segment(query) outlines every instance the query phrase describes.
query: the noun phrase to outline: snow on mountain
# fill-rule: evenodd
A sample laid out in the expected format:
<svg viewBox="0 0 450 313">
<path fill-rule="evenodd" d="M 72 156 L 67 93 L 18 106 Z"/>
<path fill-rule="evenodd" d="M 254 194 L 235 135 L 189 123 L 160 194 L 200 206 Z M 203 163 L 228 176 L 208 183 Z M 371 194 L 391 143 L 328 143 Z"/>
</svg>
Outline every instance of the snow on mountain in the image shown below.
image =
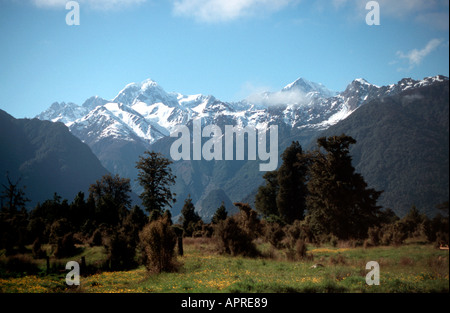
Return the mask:
<svg viewBox="0 0 450 313">
<path fill-rule="evenodd" d="M 344 119 L 366 102 L 376 98 L 392 95 L 411 88 L 416 88 L 449 79 L 443 76 L 436 76 L 417 81 L 407 77 L 396 84 L 381 87 L 371 84 L 361 77 L 352 81 L 343 92 L 338 93 L 331 91 L 321 84 L 313 83 L 301 77 L 278 92 L 268 92 L 248 98 L 239 102 L 231 103 L 223 102 L 213 97 L 200 94 L 194 95 L 185 95 L 167 92 L 153 80 L 148 79 L 140 83 L 131 83 L 121 90 L 114 99 L 107 101 L 97 96 L 89 98 L 80 106 L 73 103 L 53 103 L 50 108 L 38 115 L 38 119 L 64 122 L 73 133 L 88 144 L 107 139 L 119 139 L 127 141 L 137 141 L 149 145 L 170 134 L 180 124 L 184 125 L 196 117 L 201 117 L 208 124 L 229 122 L 243 127 L 250 125 L 259 129 L 275 123 L 281 123 L 293 128 L 324 129 Z"/>
<path fill-rule="evenodd" d="M 109 102 L 108 101 L 98 96 L 93 96 L 86 100 L 82 105 L 82 107 L 90 111 L 97 107 L 105 104 Z"/>
<path fill-rule="evenodd" d="M 300 91 L 310 97 L 317 96 L 324 98 L 332 97 L 337 94 L 325 87 L 324 85 L 312 82 L 309 81 L 303 78 L 299 78 L 291 84 L 289 84 L 282 89 L 282 92 L 288 92 L 294 90 Z"/>
<path fill-rule="evenodd" d="M 131 178 L 133 191 L 139 193 L 140 187 L 135 179 L 137 176 L 136 161 L 147 150 L 163 151 L 171 141 L 170 134 L 179 125 L 189 125 L 194 118 L 202 118 L 204 124 L 214 124 L 221 127 L 225 125 L 250 126 L 260 129 L 267 129 L 269 125 L 278 125 L 280 134 L 279 144 L 285 144 L 292 139 L 307 142 L 323 130 L 345 119 L 359 108 L 372 100 L 397 94 L 405 90 L 427 86 L 439 82 L 448 81 L 448 77 L 437 76 L 416 80 L 406 78 L 387 86 L 377 86 L 362 78 L 354 79 L 343 92 L 338 93 L 328 90 L 325 86 L 300 78 L 277 92 L 267 92 L 249 97 L 239 102 L 224 102 L 210 95 L 184 95 L 172 92 L 167 92 L 153 80 L 149 79 L 139 83 L 128 84 L 111 100 L 106 100 L 97 96 L 87 99 L 81 106 L 73 103 L 55 103 L 36 117 L 42 120 L 58 121 L 66 124 L 73 134 L 89 145 L 106 169 L 123 177 Z M 239 199 L 252 192 L 241 186 L 230 185 L 225 179 L 222 183 L 217 181 L 207 165 L 180 162 L 174 165 L 176 173 L 180 178 L 177 193 L 182 198 L 190 194 L 195 196 L 198 201 L 203 201 L 210 191 L 223 188 L 233 198 Z M 250 173 L 251 164 L 246 164 L 235 173 L 229 173 L 227 168 L 216 169 L 221 173 L 226 172 L 231 181 L 246 181 L 247 174 L 239 176 L 242 168 L 242 173 Z M 249 187 L 254 188 L 255 181 L 248 180 Z M 182 208 L 177 208 L 174 213 L 178 212 Z"/>
<path fill-rule="evenodd" d="M 111 102 L 120 103 L 127 105 L 132 105 L 137 102 L 141 102 L 145 103 L 149 105 L 156 103 L 162 103 L 167 106 L 178 106 L 179 104 L 177 100 L 177 94 L 173 93 L 166 93 L 163 88 L 151 79 L 148 79 L 139 84 L 135 83 L 128 84 Z"/>
<path fill-rule="evenodd" d="M 124 104 L 109 102 L 102 106 L 98 106 L 85 116 L 71 123 L 69 127 L 72 132 L 85 142 L 91 145 L 104 139 L 118 139 L 126 141 L 143 141 L 147 143 L 151 143 L 169 134 L 164 128 L 153 122 L 146 119 L 140 114 Z"/>
<path fill-rule="evenodd" d="M 60 102 L 55 102 L 47 109 L 35 117 L 41 120 L 48 120 L 54 122 L 61 122 L 67 125 L 76 120 L 81 118 L 89 112 L 87 109 L 71 102 L 67 103 L 63 102 L 59 103 Z"/>
</svg>

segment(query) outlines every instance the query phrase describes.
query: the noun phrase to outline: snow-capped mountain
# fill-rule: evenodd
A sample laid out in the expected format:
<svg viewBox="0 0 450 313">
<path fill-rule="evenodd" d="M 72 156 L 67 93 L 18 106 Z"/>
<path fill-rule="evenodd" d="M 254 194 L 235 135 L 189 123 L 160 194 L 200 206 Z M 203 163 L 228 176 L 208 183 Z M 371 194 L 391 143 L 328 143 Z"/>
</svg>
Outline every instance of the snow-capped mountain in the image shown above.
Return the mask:
<svg viewBox="0 0 450 313">
<path fill-rule="evenodd" d="M 90 146 L 102 163 L 110 171 L 133 180 L 137 175 L 135 163 L 145 150 L 152 149 L 162 141 L 161 146 L 167 148 L 169 135 L 179 125 L 187 125 L 195 118 L 201 117 L 205 124 L 251 126 L 262 129 L 275 124 L 280 128 L 280 149 L 284 149 L 281 142 L 288 143 L 292 139 L 299 140 L 302 145 L 308 143 L 316 134 L 345 119 L 356 110 L 372 100 L 398 94 L 406 90 L 430 85 L 434 83 L 449 80 L 442 75 L 418 80 L 407 78 L 387 86 L 376 86 L 361 78 L 353 80 L 345 90 L 339 93 L 331 91 L 321 84 L 310 82 L 302 77 L 277 92 L 267 92 L 249 97 L 241 101 L 232 103 L 224 102 L 210 95 L 184 95 L 173 92 L 167 92 L 153 80 L 149 79 L 139 83 L 128 84 L 112 100 L 106 100 L 97 96 L 89 98 L 81 105 L 70 103 L 53 103 L 48 109 L 36 117 L 42 120 L 58 121 L 67 125 L 72 133 Z M 203 177 L 196 182 L 192 180 L 196 175 L 194 167 L 190 168 L 191 174 L 187 174 L 186 167 L 180 166 L 185 191 L 176 193 L 181 195 L 188 190 L 198 203 L 207 196 L 208 190 L 217 190 L 222 188 L 235 200 L 247 191 L 239 190 L 235 191 L 238 195 L 231 195 L 234 186 L 225 187 L 218 184 L 210 174 L 198 174 Z M 252 181 L 251 185 L 259 183 Z M 195 184 L 197 191 L 193 190 Z"/>
<path fill-rule="evenodd" d="M 314 97 L 327 98 L 336 95 L 336 92 L 331 91 L 323 85 L 317 83 L 311 82 L 303 78 L 298 78 L 297 80 L 289 84 L 282 89 L 282 92 L 289 92 L 294 90 L 299 91 L 305 94 L 310 98 Z"/>
<path fill-rule="evenodd" d="M 48 120 L 54 122 L 61 122 L 67 125 L 81 118 L 89 112 L 86 108 L 70 102 L 68 103 L 63 102 L 59 103 L 55 101 L 48 109 L 41 113 L 35 117 L 41 120 Z"/>
<path fill-rule="evenodd" d="M 176 126 L 186 123 L 196 117 L 201 117 L 208 123 L 213 123 L 220 116 L 225 116 L 235 121 L 235 124 L 244 126 L 251 125 L 261 129 L 271 123 L 283 123 L 291 127 L 324 129 L 344 119 L 365 102 L 376 98 L 395 94 L 407 89 L 420 87 L 448 78 L 437 76 L 418 81 L 407 78 L 396 84 L 380 87 L 372 84 L 361 78 L 350 83 L 344 92 L 338 93 L 331 91 L 321 84 L 311 82 L 301 77 L 278 92 L 255 95 L 237 103 L 225 103 L 211 96 L 200 95 L 185 95 L 167 92 L 153 80 L 149 79 L 139 83 L 131 83 L 121 90 L 114 99 L 107 101 L 97 96 L 89 98 L 80 106 L 73 103 L 53 103 L 50 108 L 38 115 L 37 119 L 64 122 L 74 134 L 90 145 L 105 138 L 112 138 L 133 141 L 140 141 L 150 144 L 170 134 Z"/>
<path fill-rule="evenodd" d="M 86 100 L 81 106 L 73 103 L 53 103 L 50 108 L 38 115 L 37 119 L 63 122 L 73 133 L 90 146 L 105 140 L 120 140 L 149 145 L 168 135 L 179 125 L 185 125 L 195 117 L 201 117 L 206 124 L 216 123 L 218 119 L 227 121 L 235 125 L 245 126 L 250 125 L 259 129 L 271 124 L 282 124 L 292 128 L 322 130 L 344 119 L 366 102 L 373 99 L 396 94 L 408 89 L 420 87 L 448 79 L 443 76 L 434 76 L 418 81 L 407 77 L 396 84 L 381 87 L 371 84 L 362 78 L 354 79 L 341 94 L 331 91 L 321 84 L 311 82 L 303 78 L 298 79 L 278 92 L 268 92 L 250 97 L 239 102 L 231 103 L 223 102 L 211 96 L 199 95 L 184 95 L 174 92 L 168 93 L 153 80 L 148 79 L 140 83 L 131 83 L 124 87 L 115 98 L 109 101 L 96 96 Z"/>
</svg>

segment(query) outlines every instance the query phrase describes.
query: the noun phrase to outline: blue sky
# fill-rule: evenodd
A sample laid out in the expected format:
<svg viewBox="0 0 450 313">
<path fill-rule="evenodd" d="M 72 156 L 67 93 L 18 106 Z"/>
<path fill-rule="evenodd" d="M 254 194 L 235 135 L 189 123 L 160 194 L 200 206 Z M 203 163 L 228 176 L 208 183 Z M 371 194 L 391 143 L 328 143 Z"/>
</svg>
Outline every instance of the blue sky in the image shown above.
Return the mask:
<svg viewBox="0 0 450 313">
<path fill-rule="evenodd" d="M 373 84 L 384 85 L 395 83 L 406 76 L 416 79 L 440 74 L 449 76 L 449 0 L 379 0 L 381 26 L 367 26 L 366 21 L 366 0 L 142 0 L 80 0 L 80 26 L 67 26 L 65 0 L 0 0 L 0 108 L 17 118 L 34 117 L 56 101 L 72 102 L 81 104 L 93 94 L 111 100 L 126 84 L 151 78 L 156 81 L 168 92 L 174 91 L 186 94 L 210 94 L 224 101 L 237 101 L 257 92 L 278 90 L 300 77 L 323 84 L 332 90 L 341 91 L 355 78 L 364 78 Z"/>
</svg>

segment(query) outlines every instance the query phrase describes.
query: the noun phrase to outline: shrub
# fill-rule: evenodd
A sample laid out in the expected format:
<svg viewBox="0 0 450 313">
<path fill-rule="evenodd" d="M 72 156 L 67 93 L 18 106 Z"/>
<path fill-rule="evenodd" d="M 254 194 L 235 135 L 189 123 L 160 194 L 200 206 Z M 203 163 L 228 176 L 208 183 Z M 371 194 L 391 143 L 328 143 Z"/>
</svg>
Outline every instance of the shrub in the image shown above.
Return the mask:
<svg viewBox="0 0 450 313">
<path fill-rule="evenodd" d="M 142 261 L 148 270 L 152 272 L 156 272 L 160 273 L 164 271 L 170 272 L 171 271 L 175 271 L 178 267 L 175 257 L 175 246 L 177 242 L 177 236 L 167 219 L 161 218 L 147 224 L 139 234 L 140 241 L 140 245 L 142 252 Z"/>
<path fill-rule="evenodd" d="M 39 237 L 33 242 L 32 249 L 32 254 L 35 259 L 41 259 L 46 257 L 46 255 L 45 251 L 42 250 L 41 242 L 39 238 Z"/>
<path fill-rule="evenodd" d="M 249 256 L 255 256 L 258 254 L 255 246 L 252 241 L 253 237 L 240 227 L 238 223 L 234 217 L 230 217 L 225 220 L 218 223 L 215 230 L 215 235 L 218 239 L 218 246 L 221 253 L 225 253 L 230 254 L 234 256 L 238 255 Z"/>
<path fill-rule="evenodd" d="M 102 234 L 100 230 L 98 229 L 96 229 L 92 235 L 92 238 L 91 236 L 89 244 L 91 247 L 96 246 L 101 246 L 102 244 Z"/>
<path fill-rule="evenodd" d="M 207 224 L 206 224 L 201 220 L 199 220 L 194 226 L 192 223 L 189 225 L 192 225 L 191 229 L 192 237 L 197 238 L 201 237 L 205 237 L 209 238 L 211 237 L 213 232 L 213 228 L 211 225 Z"/>
<path fill-rule="evenodd" d="M 2 275 L 7 276 L 28 275 L 37 274 L 40 270 L 38 266 L 29 255 L 18 254 L 18 255 L 11 256 L 7 257 L 3 264 L 0 264 L 0 267 L 7 271 Z"/>
<path fill-rule="evenodd" d="M 295 246 L 295 250 L 297 259 L 303 259 L 307 257 L 307 247 L 305 241 L 302 239 L 298 239 Z"/>
<path fill-rule="evenodd" d="M 373 245 L 369 239 L 365 239 L 367 240 L 364 240 L 363 244 L 363 248 L 366 249 L 372 247 Z"/>
<path fill-rule="evenodd" d="M 436 235 L 436 246 L 440 246 L 442 244 L 448 244 L 449 242 L 449 233 L 447 232 L 437 232 Z"/>
<path fill-rule="evenodd" d="M 247 234 L 252 240 L 257 238 L 261 233 L 261 224 L 257 216 L 258 216 L 257 212 L 252 209 L 247 203 L 234 203 L 235 207 L 236 205 L 240 211 L 240 212 L 234 216 L 235 219 L 241 229 L 247 233 Z"/>
<path fill-rule="evenodd" d="M 275 223 L 266 223 L 265 226 L 265 230 L 264 234 L 265 236 L 265 240 L 271 244 L 274 248 L 280 249 L 284 246 L 282 242 L 285 236 L 285 233 L 282 226 L 278 223 L 273 222 Z"/>
<path fill-rule="evenodd" d="M 439 214 L 431 220 L 426 219 L 422 224 L 421 228 L 426 236 L 429 242 L 434 243 L 438 246 L 441 244 L 448 244 L 449 226 L 448 217 L 444 217 Z"/>
<path fill-rule="evenodd" d="M 308 236 L 306 236 L 304 229 L 305 228 L 305 224 L 299 220 L 296 220 L 290 225 L 285 226 L 285 232 L 288 240 L 293 247 L 298 239 L 306 240 L 304 239 Z"/>
<path fill-rule="evenodd" d="M 60 237 L 57 241 L 55 253 L 54 253 L 56 258 L 62 258 L 71 256 L 75 254 L 76 250 L 74 243 L 73 234 L 69 233 L 63 236 L 62 240 Z"/>
<path fill-rule="evenodd" d="M 50 231 L 49 240 L 50 243 L 57 244 L 59 240 L 63 238 L 64 236 L 70 232 L 70 226 L 68 221 L 64 218 L 62 218 L 52 223 L 50 227 Z"/>
<path fill-rule="evenodd" d="M 374 246 L 378 246 L 380 243 L 380 239 L 381 235 L 380 228 L 375 226 L 376 227 L 369 227 L 368 232 L 368 237 L 370 244 Z"/>
<path fill-rule="evenodd" d="M 286 256 L 288 260 L 292 261 L 296 261 L 303 260 L 307 258 L 307 249 L 305 241 L 302 239 L 298 239 L 294 242 L 290 240 L 287 245 Z"/>
<path fill-rule="evenodd" d="M 338 237 L 334 236 L 336 235 L 331 235 L 330 240 L 329 239 L 330 244 L 334 247 L 336 247 L 338 243 Z"/>
<path fill-rule="evenodd" d="M 110 264 L 110 269 L 114 271 L 117 270 L 124 270 L 132 268 L 136 266 L 137 262 L 135 261 L 136 249 L 136 245 L 134 240 L 132 236 L 126 233 L 122 230 L 120 230 L 113 234 L 112 234 L 106 247 L 106 249 L 108 252 L 108 260 Z"/>
<path fill-rule="evenodd" d="M 383 225 L 381 232 L 383 234 L 381 237 L 381 244 L 386 245 L 401 245 L 406 238 L 407 238 L 408 234 L 404 227 L 403 223 L 401 221 L 397 221 L 396 223 Z"/>
</svg>

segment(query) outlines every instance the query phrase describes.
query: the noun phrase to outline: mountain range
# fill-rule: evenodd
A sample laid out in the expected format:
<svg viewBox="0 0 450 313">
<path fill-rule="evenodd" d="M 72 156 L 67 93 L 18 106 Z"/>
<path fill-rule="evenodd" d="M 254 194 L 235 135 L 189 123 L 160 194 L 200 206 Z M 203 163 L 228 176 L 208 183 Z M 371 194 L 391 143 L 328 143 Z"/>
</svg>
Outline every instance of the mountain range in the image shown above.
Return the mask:
<svg viewBox="0 0 450 313">
<path fill-rule="evenodd" d="M 277 125 L 279 133 L 279 156 L 292 140 L 298 140 L 303 147 L 308 147 L 317 136 L 331 127 L 339 124 L 368 103 L 382 99 L 398 96 L 405 92 L 442 83 L 448 83 L 448 78 L 443 76 L 435 76 L 417 80 L 406 78 L 397 83 L 386 86 L 376 86 L 361 78 L 351 82 L 343 92 L 331 91 L 321 84 L 311 82 L 301 77 L 278 92 L 267 92 L 251 96 L 238 102 L 224 102 L 210 95 L 184 95 L 173 92 L 167 92 L 153 80 L 149 79 L 142 82 L 128 84 L 112 100 L 106 100 L 97 96 L 89 98 L 81 105 L 70 103 L 53 103 L 48 109 L 37 116 L 38 119 L 64 123 L 74 135 L 89 146 L 107 170 L 132 179 L 132 190 L 139 194 L 141 190 L 135 179 L 137 175 L 135 165 L 140 155 L 147 150 L 157 151 L 170 158 L 169 149 L 174 139 L 169 135 L 180 125 L 185 125 L 192 129 L 193 118 L 201 118 L 205 125 L 217 125 L 223 130 L 226 124 L 241 127 L 251 126 L 259 130 L 266 129 L 271 125 Z M 173 169 L 178 181 L 174 189 L 179 199 L 171 211 L 174 216 L 178 216 L 185 198 L 190 195 L 198 211 L 205 220 L 210 219 L 223 200 L 232 211 L 230 203 L 246 199 L 248 200 L 262 182 L 263 173 L 258 170 L 258 161 L 204 161 L 182 160 L 173 163 Z M 392 203 L 381 203 L 385 206 Z"/>
<path fill-rule="evenodd" d="M 344 133 L 352 136 L 358 141 L 350 150 L 356 171 L 362 173 L 369 185 L 379 190 L 385 190 L 378 201 L 386 207 L 395 208 L 397 214 L 401 216 L 406 215 L 413 204 L 429 216 L 433 216 L 436 212 L 436 205 L 449 200 L 449 85 L 447 80 L 443 82 L 417 88 L 407 89 L 396 95 L 373 100 L 356 111 L 346 119 L 320 133 L 320 136 L 330 136 Z"/>
<path fill-rule="evenodd" d="M 53 198 L 55 191 L 60 196 L 71 201 L 79 191 L 87 192 L 90 185 L 108 172 L 86 144 L 82 143 L 80 139 L 74 136 L 63 123 L 55 123 L 33 119 L 16 119 L 0 109 L 0 181 L 2 185 L 8 186 L 7 174 L 13 184 L 19 181 L 19 188 L 24 188 L 25 195 L 31 202 L 26 205 L 32 208 L 38 203 Z"/>
</svg>

